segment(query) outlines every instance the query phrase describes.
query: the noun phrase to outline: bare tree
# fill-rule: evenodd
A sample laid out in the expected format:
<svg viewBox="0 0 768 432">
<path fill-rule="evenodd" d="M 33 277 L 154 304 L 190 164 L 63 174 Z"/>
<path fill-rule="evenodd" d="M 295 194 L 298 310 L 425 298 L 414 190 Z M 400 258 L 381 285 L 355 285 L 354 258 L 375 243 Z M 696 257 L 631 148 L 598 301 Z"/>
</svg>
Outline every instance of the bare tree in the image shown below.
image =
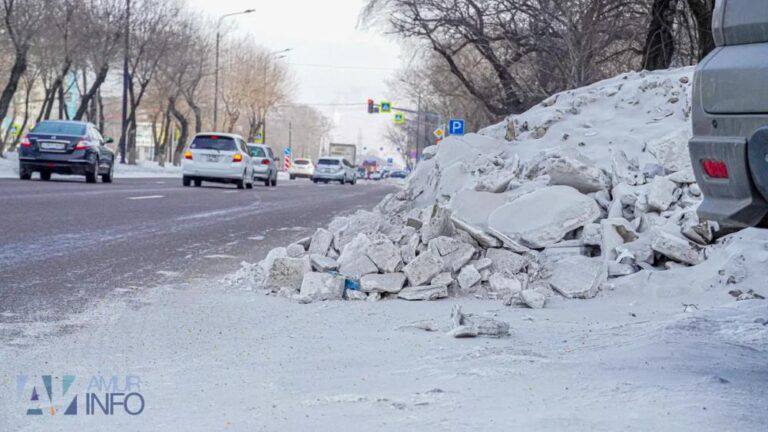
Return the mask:
<svg viewBox="0 0 768 432">
<path fill-rule="evenodd" d="M 46 2 L 39 0 L 3 0 L 3 20 L 6 34 L 10 41 L 14 52 L 14 61 L 6 84 L 0 97 L 0 119 L 4 119 L 8 112 L 9 107 L 18 87 L 20 81 L 28 66 L 28 55 L 31 47 L 42 28 L 41 23 L 46 13 Z"/>
</svg>

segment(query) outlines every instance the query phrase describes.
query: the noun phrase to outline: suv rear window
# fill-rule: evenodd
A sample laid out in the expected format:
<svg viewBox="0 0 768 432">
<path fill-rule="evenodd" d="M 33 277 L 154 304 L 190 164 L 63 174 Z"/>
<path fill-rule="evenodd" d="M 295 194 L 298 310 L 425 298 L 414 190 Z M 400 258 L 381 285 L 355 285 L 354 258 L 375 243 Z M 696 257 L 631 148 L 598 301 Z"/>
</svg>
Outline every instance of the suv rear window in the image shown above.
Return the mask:
<svg viewBox="0 0 768 432">
<path fill-rule="evenodd" d="M 267 157 L 264 149 L 260 147 L 253 146 L 249 146 L 248 148 L 252 157 L 265 158 Z"/>
<path fill-rule="evenodd" d="M 44 121 L 35 126 L 31 133 L 38 133 L 58 135 L 63 135 L 84 136 L 86 128 L 85 125 L 77 123 L 55 122 L 46 122 Z"/>
<path fill-rule="evenodd" d="M 237 149 L 234 139 L 228 137 L 206 136 L 196 137 L 190 146 L 190 149 L 203 150 L 232 151 L 236 151 Z"/>
<path fill-rule="evenodd" d="M 318 161 L 318 165 L 334 166 L 338 166 L 340 165 L 340 161 L 336 159 L 321 159 Z"/>
</svg>

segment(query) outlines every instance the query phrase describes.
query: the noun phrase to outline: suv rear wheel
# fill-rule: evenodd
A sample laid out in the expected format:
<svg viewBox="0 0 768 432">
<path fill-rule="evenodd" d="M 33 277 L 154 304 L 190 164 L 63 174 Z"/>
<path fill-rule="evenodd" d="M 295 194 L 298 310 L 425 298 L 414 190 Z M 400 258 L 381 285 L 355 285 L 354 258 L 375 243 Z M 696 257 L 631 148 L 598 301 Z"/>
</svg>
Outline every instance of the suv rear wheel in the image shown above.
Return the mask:
<svg viewBox="0 0 768 432">
<path fill-rule="evenodd" d="M 184 187 L 189 187 L 191 184 L 191 180 L 189 177 L 185 176 L 184 175 L 182 182 Z"/>
<path fill-rule="evenodd" d="M 52 174 L 50 171 L 41 171 L 40 174 L 41 179 L 44 181 L 50 181 Z"/>
</svg>

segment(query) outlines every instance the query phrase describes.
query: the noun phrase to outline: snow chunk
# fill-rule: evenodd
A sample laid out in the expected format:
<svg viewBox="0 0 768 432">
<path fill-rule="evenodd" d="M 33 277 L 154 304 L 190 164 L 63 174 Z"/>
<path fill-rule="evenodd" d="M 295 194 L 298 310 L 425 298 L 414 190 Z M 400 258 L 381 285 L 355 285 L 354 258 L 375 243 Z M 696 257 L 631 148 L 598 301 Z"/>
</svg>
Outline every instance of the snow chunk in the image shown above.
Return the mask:
<svg viewBox="0 0 768 432">
<path fill-rule="evenodd" d="M 389 274 L 369 274 L 362 277 L 360 282 L 361 284 L 361 290 L 368 293 L 372 292 L 385 293 L 397 293 L 401 291 L 406 281 L 406 277 L 404 273 L 393 273 Z"/>
<path fill-rule="evenodd" d="M 568 186 L 550 186 L 525 195 L 500 208 L 489 216 L 489 226 L 492 232 L 514 240 L 518 240 L 528 247 L 540 249 L 553 245 L 563 239 L 567 233 L 584 226 L 596 220 L 601 214 L 600 208 L 593 199 Z"/>
<path fill-rule="evenodd" d="M 432 301 L 448 297 L 448 290 L 446 286 L 419 286 L 415 287 L 409 287 L 405 288 L 398 293 L 398 298 L 411 301 Z"/>
<path fill-rule="evenodd" d="M 274 259 L 267 273 L 266 283 L 266 287 L 270 289 L 278 290 L 282 288 L 287 288 L 296 291 L 300 291 L 305 274 L 311 272 L 311 266 L 309 257 L 297 258 L 281 257 Z"/>
<path fill-rule="evenodd" d="M 428 251 L 421 254 L 406 266 L 403 270 L 409 282 L 410 286 L 420 286 L 430 281 L 436 276 L 443 271 L 444 263 L 443 259 L 434 253 Z"/>
<path fill-rule="evenodd" d="M 586 299 L 594 297 L 597 293 L 601 283 L 605 281 L 606 276 L 603 265 L 599 259 L 594 259 L 582 256 L 569 256 L 558 262 L 554 269 L 549 282 L 551 287 L 567 298 L 577 298 Z"/>
<path fill-rule="evenodd" d="M 341 300 L 344 292 L 345 281 L 343 277 L 327 273 L 312 272 L 305 275 L 300 290 L 301 297 L 310 299 L 314 301 Z"/>
</svg>

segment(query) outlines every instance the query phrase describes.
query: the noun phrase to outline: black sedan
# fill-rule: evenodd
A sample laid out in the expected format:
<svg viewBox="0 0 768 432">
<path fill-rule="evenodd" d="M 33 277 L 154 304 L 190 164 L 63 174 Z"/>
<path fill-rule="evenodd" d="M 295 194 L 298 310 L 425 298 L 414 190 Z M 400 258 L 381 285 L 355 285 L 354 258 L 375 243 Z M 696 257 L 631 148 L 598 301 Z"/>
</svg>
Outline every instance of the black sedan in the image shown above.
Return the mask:
<svg viewBox="0 0 768 432">
<path fill-rule="evenodd" d="M 104 183 L 111 183 L 113 179 L 115 156 L 114 152 L 105 146 L 112 142 L 112 138 L 105 140 L 91 123 L 76 121 L 45 121 L 39 122 L 22 141 L 19 148 L 19 171 L 21 180 L 29 180 L 34 172 L 38 172 L 42 180 L 46 181 L 50 180 L 52 173 L 78 175 L 84 175 L 88 183 L 95 183 L 99 175 Z"/>
</svg>

